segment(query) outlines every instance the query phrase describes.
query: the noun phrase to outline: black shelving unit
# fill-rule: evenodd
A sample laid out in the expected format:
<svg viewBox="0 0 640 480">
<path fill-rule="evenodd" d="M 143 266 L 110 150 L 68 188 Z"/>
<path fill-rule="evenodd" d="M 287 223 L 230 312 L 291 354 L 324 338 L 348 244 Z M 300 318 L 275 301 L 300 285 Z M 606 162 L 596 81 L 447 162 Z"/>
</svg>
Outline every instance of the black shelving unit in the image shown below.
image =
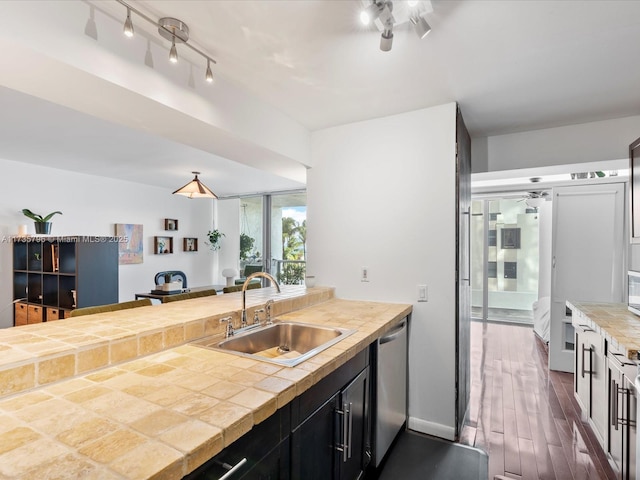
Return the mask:
<svg viewBox="0 0 640 480">
<path fill-rule="evenodd" d="M 117 239 L 113 237 L 75 237 L 15 237 L 13 244 L 13 297 L 16 302 L 14 313 L 14 325 L 21 325 L 65 318 L 72 309 L 77 308 L 101 305 L 118 302 L 118 246 Z"/>
</svg>

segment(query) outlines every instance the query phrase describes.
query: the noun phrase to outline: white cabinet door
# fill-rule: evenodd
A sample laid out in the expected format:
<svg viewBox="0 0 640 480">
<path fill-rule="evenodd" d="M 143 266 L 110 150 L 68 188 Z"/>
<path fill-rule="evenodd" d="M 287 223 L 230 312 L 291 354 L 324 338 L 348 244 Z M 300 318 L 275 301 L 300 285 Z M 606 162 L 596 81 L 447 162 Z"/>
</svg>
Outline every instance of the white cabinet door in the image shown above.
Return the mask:
<svg viewBox="0 0 640 480">
<path fill-rule="evenodd" d="M 549 369 L 573 372 L 573 352 L 569 347 L 573 341 L 572 328 L 565 325 L 570 321 L 565 314 L 567 300 L 590 302 L 604 302 L 619 303 L 623 301 L 624 259 L 624 183 L 554 187 L 553 196 L 551 319 L 550 332 Z"/>
</svg>

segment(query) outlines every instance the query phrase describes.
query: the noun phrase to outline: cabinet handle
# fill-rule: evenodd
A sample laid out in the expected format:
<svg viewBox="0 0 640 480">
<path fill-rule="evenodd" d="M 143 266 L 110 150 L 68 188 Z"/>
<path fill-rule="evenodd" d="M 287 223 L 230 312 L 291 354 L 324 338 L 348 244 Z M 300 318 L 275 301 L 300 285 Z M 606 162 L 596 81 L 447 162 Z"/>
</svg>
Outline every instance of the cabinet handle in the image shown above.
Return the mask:
<svg viewBox="0 0 640 480">
<path fill-rule="evenodd" d="M 610 414 L 610 424 L 618 431 L 618 412 L 617 414 L 618 406 L 617 402 L 618 400 L 617 389 L 617 385 L 615 380 L 611 379 L 610 384 L 610 401 L 611 405 Z"/>
<path fill-rule="evenodd" d="M 615 360 L 619 365 L 620 366 L 626 365 L 629 366 L 636 366 L 636 364 L 634 363 L 622 361 L 617 358 L 617 357 L 621 357 L 626 360 L 627 359 L 625 355 L 623 354 L 611 352 L 612 356 L 614 357 L 609 357 Z"/>
<path fill-rule="evenodd" d="M 347 417 L 348 413 L 348 405 L 344 402 L 342 410 L 336 410 L 337 414 L 342 416 L 342 428 L 340 442 L 335 448 L 343 454 L 343 462 L 347 462 L 348 448 L 347 444 L 348 430 L 348 421 Z"/>
<path fill-rule="evenodd" d="M 247 458 L 242 458 L 235 466 L 231 466 L 227 464 L 223 464 L 223 468 L 228 468 L 230 470 L 221 477 L 219 477 L 219 480 L 226 480 L 230 478 L 242 465 L 247 462 Z"/>
<path fill-rule="evenodd" d="M 594 330 L 587 325 L 579 324 L 577 325 L 586 332 L 594 332 Z"/>
<path fill-rule="evenodd" d="M 585 344 L 581 344 L 581 350 L 582 348 L 581 354 L 582 358 L 581 367 L 581 375 L 583 379 L 585 377 L 585 373 L 587 373 L 591 374 L 593 372 L 589 371 L 585 371 L 585 351 L 589 351 L 590 353 L 590 368 L 591 366 L 591 355 L 592 349 L 591 347 L 587 349 L 585 348 Z"/>
<path fill-rule="evenodd" d="M 351 401 L 348 405 L 348 439 L 347 437 L 348 445 L 348 458 L 352 458 L 352 440 L 353 422 L 353 418 L 352 403 Z"/>
</svg>

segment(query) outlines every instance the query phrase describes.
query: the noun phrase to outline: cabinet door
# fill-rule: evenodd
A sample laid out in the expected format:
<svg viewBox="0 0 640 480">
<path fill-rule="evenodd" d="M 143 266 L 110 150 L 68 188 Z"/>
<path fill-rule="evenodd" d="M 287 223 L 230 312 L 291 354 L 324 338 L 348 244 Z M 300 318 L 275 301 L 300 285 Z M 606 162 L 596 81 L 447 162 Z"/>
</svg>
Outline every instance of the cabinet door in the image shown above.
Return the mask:
<svg viewBox="0 0 640 480">
<path fill-rule="evenodd" d="M 582 411 L 588 416 L 590 411 L 591 405 L 590 397 L 591 393 L 590 389 L 591 383 L 590 374 L 592 361 L 591 359 L 592 351 L 590 347 L 585 329 L 579 326 L 575 326 L 575 354 L 574 358 L 575 362 L 574 389 L 575 396 Z"/>
<path fill-rule="evenodd" d="M 590 383 L 591 398 L 589 416 L 592 425 L 600 443 L 604 446 L 606 435 L 608 402 L 607 391 L 607 374 L 605 362 L 604 343 L 604 338 L 599 334 L 595 332 L 591 332 L 588 336 L 589 344 L 591 350 Z"/>
<path fill-rule="evenodd" d="M 637 431 L 636 427 L 637 415 L 637 393 L 634 384 L 635 378 L 630 378 L 623 374 L 623 387 L 625 418 L 625 429 L 623 433 L 623 478 L 626 480 L 636 480 L 636 439 Z"/>
<path fill-rule="evenodd" d="M 329 480 L 337 477 L 336 464 L 338 452 L 336 448 L 337 415 L 339 395 L 339 391 L 320 407 L 293 431 L 291 435 L 292 448 L 291 459 L 291 480 Z"/>
<path fill-rule="evenodd" d="M 287 438 L 271 451 L 244 475 L 239 479 L 244 480 L 281 480 L 289 478 L 289 464 L 290 460 L 289 449 L 289 439 Z"/>
<path fill-rule="evenodd" d="M 362 372 L 342 391 L 341 400 L 340 429 L 342 433 L 339 443 L 342 450 L 339 455 L 340 473 L 340 480 L 357 480 L 364 470 L 364 463 L 365 447 L 367 446 L 368 426 L 367 418 L 368 414 L 368 368 Z"/>
<path fill-rule="evenodd" d="M 615 361 L 609 356 L 608 380 L 609 404 L 608 446 L 607 451 L 614 466 L 618 479 L 622 479 L 623 451 L 623 434 L 624 426 L 622 420 L 624 409 L 621 400 L 621 393 L 623 382 L 623 376 L 621 371 L 616 365 Z"/>
</svg>

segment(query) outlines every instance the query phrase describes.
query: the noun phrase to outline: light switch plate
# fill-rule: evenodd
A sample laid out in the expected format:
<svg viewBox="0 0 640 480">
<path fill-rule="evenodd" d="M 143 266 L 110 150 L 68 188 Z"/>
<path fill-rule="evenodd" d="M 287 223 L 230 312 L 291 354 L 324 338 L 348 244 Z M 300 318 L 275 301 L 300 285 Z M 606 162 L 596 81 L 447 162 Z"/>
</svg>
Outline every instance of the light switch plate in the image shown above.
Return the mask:
<svg viewBox="0 0 640 480">
<path fill-rule="evenodd" d="M 418 285 L 418 302 L 427 302 L 428 300 L 428 290 L 427 285 Z"/>
</svg>

